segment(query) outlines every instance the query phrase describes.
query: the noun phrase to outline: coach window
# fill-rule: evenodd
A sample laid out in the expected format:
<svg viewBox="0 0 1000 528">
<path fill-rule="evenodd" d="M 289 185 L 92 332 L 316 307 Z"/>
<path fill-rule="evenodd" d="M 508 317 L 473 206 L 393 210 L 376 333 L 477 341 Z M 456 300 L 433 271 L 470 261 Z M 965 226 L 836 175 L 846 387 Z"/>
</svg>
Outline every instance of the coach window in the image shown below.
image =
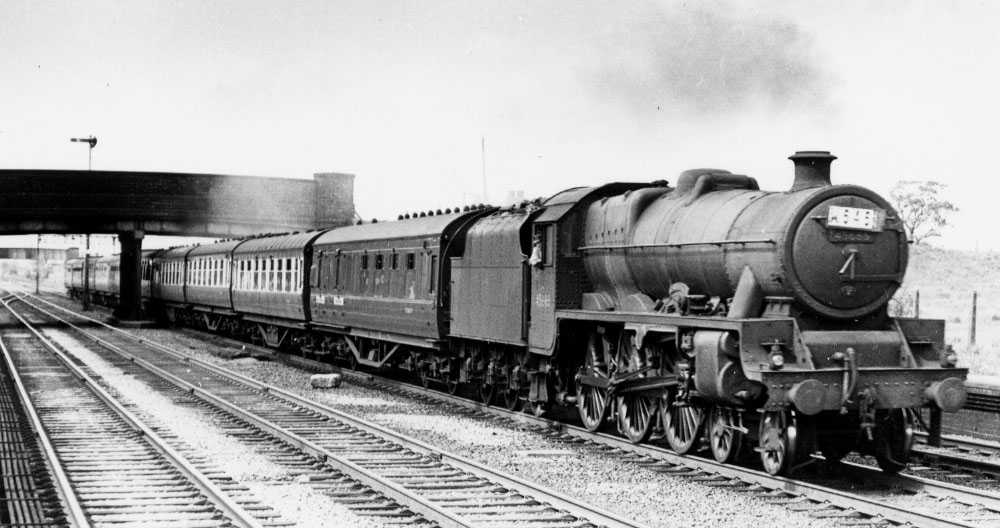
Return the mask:
<svg viewBox="0 0 1000 528">
<path fill-rule="evenodd" d="M 276 274 L 276 278 L 275 291 L 281 292 L 285 291 L 286 283 L 286 272 L 285 261 L 281 257 L 276 260 L 277 267 Z"/>
<path fill-rule="evenodd" d="M 368 257 L 367 253 L 366 253 L 362 255 L 361 262 L 361 269 L 363 270 L 367 270 L 368 268 Z"/>
<path fill-rule="evenodd" d="M 274 291 L 276 279 L 275 274 L 275 267 L 276 269 L 275 261 L 273 257 L 269 257 L 266 259 L 267 273 L 266 291 Z"/>
<path fill-rule="evenodd" d="M 270 274 L 271 278 L 270 283 L 270 291 L 280 291 L 281 267 L 281 259 L 276 259 L 272 257 L 270 259 Z"/>
<path fill-rule="evenodd" d="M 284 287 L 283 291 L 288 292 L 293 291 L 294 287 L 294 277 L 292 259 L 288 258 L 284 259 L 284 266 L 285 270 L 284 275 Z"/>
<path fill-rule="evenodd" d="M 391 255 L 391 268 L 392 270 L 396 270 L 398 269 L 399 259 L 399 255 L 394 250 Z"/>
<path fill-rule="evenodd" d="M 407 253 L 406 258 L 406 269 L 411 270 L 415 269 L 415 254 L 411 252 L 412 253 Z"/>
<path fill-rule="evenodd" d="M 383 254 L 380 253 L 375 255 L 375 269 L 378 270 L 382 270 L 383 268 L 383 263 L 384 265 L 383 258 L 384 258 Z"/>
</svg>

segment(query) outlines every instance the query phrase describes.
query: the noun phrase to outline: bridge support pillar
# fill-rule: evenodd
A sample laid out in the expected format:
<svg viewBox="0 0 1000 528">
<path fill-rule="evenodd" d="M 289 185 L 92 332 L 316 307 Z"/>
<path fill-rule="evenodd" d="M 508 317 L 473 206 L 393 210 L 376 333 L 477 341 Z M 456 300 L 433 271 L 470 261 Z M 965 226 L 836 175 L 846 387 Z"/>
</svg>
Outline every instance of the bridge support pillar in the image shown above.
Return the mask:
<svg viewBox="0 0 1000 528">
<path fill-rule="evenodd" d="M 119 303 L 115 315 L 120 321 L 138 321 L 141 317 L 141 248 L 144 232 L 140 230 L 123 232 L 118 235 L 121 248 L 119 272 L 120 279 Z"/>
</svg>

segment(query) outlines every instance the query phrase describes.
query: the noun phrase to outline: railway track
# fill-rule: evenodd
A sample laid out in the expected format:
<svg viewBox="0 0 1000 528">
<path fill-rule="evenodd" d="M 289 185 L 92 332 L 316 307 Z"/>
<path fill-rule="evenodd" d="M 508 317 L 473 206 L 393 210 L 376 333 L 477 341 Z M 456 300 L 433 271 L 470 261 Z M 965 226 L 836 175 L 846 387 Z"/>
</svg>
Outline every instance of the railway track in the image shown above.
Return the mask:
<svg viewBox="0 0 1000 528">
<path fill-rule="evenodd" d="M 252 499 L 233 497 L 225 490 L 179 453 L 155 431 L 104 390 L 81 368 L 19 316 L 4 299 L 6 327 L 0 335 L 0 348 L 4 357 L 3 368 L 30 421 L 52 475 L 52 487 L 63 507 L 63 514 L 35 521 L 31 526 L 65 526 L 84 527 L 94 525 L 139 526 L 238 527 L 263 527 L 269 515 L 253 515 L 244 508 Z"/>
<path fill-rule="evenodd" d="M 147 372 L 274 437 L 324 464 L 322 468 L 307 476 L 312 480 L 337 479 L 344 475 L 379 494 L 381 503 L 368 508 L 384 510 L 386 500 L 396 506 L 387 506 L 403 517 L 410 511 L 418 517 L 414 522 L 456 527 L 493 526 L 583 527 L 596 526 L 623 528 L 638 525 L 561 494 L 497 471 L 333 409 L 207 363 L 49 303 L 47 307 L 25 297 L 24 302 L 35 314 L 60 323 L 101 347 L 104 355 L 112 355 L 142 368 Z M 83 328 L 67 318 L 93 325 L 100 325 L 105 331 L 98 335 L 94 328 Z"/>
<path fill-rule="evenodd" d="M 636 445 L 616 436 L 592 432 L 557 421 L 484 405 L 478 402 L 367 373 L 344 371 L 349 377 L 373 387 L 433 403 L 450 405 L 458 412 L 493 419 L 508 421 L 530 427 L 559 441 L 598 450 L 609 456 L 620 457 L 652 471 L 695 479 L 708 485 L 761 495 L 769 500 L 786 503 L 790 509 L 807 510 L 818 517 L 833 517 L 843 524 L 876 525 L 955 526 L 988 526 L 1000 523 L 1000 496 L 991 492 L 910 475 L 890 476 L 862 464 L 845 464 L 846 480 L 866 483 L 857 491 L 844 486 L 845 476 L 829 482 L 821 478 L 807 480 L 776 477 L 748 468 L 721 464 L 709 459 L 679 455 L 655 445 Z M 108 330 L 125 341 L 143 342 L 154 349 L 168 352 L 167 348 L 108 326 Z M 935 501 L 938 507 L 933 512 L 923 512 L 913 506 L 912 500 L 921 498 Z M 42 299 L 49 306 L 91 324 L 104 324 Z M 191 357 L 189 363 L 211 366 Z"/>
<path fill-rule="evenodd" d="M 472 400 L 415 386 L 408 383 L 363 372 L 344 370 L 344 374 L 357 382 L 382 390 L 432 403 L 454 406 L 455 411 L 475 416 L 502 420 L 529 427 L 558 441 L 577 445 L 581 444 L 633 462 L 654 471 L 695 478 L 704 483 L 736 489 L 743 487 L 748 491 L 776 500 L 793 504 L 793 509 L 812 511 L 822 516 L 837 517 L 859 524 L 911 524 L 917 526 L 980 526 L 979 520 L 986 518 L 992 521 L 988 525 L 1000 524 L 1000 496 L 990 491 L 976 489 L 915 475 L 888 475 L 868 465 L 847 462 L 843 463 L 843 474 L 830 478 L 824 476 L 799 478 L 776 477 L 750 468 L 722 464 L 707 458 L 678 455 L 666 448 L 649 444 L 633 444 L 622 438 L 605 433 L 592 433 L 582 428 L 554 420 L 485 405 Z M 897 506 L 883 493 L 891 489 L 908 498 L 922 496 L 934 499 L 947 514 L 922 513 L 914 510 L 908 500 Z M 855 491 L 848 489 L 861 482 L 866 483 Z M 933 468 L 927 467 L 928 475 L 936 472 Z"/>
</svg>

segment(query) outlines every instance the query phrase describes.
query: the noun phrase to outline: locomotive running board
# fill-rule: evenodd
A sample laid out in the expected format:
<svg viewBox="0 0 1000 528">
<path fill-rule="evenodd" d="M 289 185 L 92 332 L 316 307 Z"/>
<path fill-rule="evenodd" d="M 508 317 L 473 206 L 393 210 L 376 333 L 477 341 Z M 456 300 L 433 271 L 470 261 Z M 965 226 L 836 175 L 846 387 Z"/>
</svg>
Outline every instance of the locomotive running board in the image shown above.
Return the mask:
<svg viewBox="0 0 1000 528">
<path fill-rule="evenodd" d="M 731 319 L 723 317 L 699 316 L 684 316 L 651 312 L 604 311 L 590 310 L 557 310 L 555 314 L 557 319 L 605 322 L 610 323 L 632 323 L 656 325 L 672 325 L 677 327 L 740 331 L 747 323 L 753 321 L 758 322 L 762 319 Z M 791 321 L 792 318 L 768 319 L 768 321 Z"/>
</svg>

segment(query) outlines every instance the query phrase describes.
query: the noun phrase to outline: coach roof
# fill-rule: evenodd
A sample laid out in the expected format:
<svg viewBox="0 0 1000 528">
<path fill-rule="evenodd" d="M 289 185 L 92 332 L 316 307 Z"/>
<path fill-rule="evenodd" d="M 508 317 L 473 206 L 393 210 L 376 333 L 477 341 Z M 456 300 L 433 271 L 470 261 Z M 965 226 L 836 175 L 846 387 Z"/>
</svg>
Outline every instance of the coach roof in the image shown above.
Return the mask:
<svg viewBox="0 0 1000 528">
<path fill-rule="evenodd" d="M 325 233 L 315 241 L 315 245 L 322 245 L 361 241 L 395 239 L 435 236 L 439 236 L 455 221 L 471 213 L 453 213 L 396 221 L 372 223 L 333 229 Z"/>
<path fill-rule="evenodd" d="M 228 241 L 198 246 L 191 250 L 189 257 L 208 255 L 228 254 L 231 251 L 243 241 L 241 240 L 231 240 Z"/>
<path fill-rule="evenodd" d="M 238 246 L 234 251 L 234 255 L 275 251 L 298 250 L 303 250 L 306 245 L 318 236 L 324 231 L 310 231 L 285 235 L 271 236 L 264 237 L 247 240 Z"/>
</svg>

